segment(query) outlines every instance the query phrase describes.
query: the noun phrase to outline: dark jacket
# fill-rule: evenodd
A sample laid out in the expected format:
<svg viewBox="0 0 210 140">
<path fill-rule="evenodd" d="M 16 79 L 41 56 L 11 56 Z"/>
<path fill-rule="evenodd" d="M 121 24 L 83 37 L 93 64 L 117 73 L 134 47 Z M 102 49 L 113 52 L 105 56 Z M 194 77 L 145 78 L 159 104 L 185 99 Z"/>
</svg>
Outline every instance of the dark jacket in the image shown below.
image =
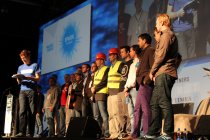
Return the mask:
<svg viewBox="0 0 210 140">
<path fill-rule="evenodd" d="M 146 84 L 149 85 L 153 85 L 153 83 L 150 79 L 149 77 L 149 73 L 154 61 L 154 55 L 155 49 L 150 46 L 149 46 L 142 50 L 142 51 L 140 55 L 140 64 L 137 69 L 136 76 L 138 85 L 142 84 L 142 85 Z"/>
<path fill-rule="evenodd" d="M 178 53 L 178 41 L 175 35 L 170 29 L 165 29 L 167 30 L 162 31 L 161 38 L 160 36 L 160 40 L 157 44 L 155 51 L 155 56 L 154 63 L 151 69 L 151 74 L 156 77 L 161 74 L 164 73 L 176 78 L 178 77 L 177 74 L 176 58 Z"/>
<path fill-rule="evenodd" d="M 83 84 L 83 80 L 79 81 L 81 82 L 77 82 L 77 85 L 75 89 L 72 89 L 72 94 L 73 94 L 75 99 L 73 105 L 74 109 L 80 111 L 81 111 L 82 97 Z"/>
<path fill-rule="evenodd" d="M 37 109 L 36 113 L 42 114 L 43 112 L 42 111 L 44 103 L 44 95 L 41 93 L 38 94 L 37 92 L 37 99 L 36 97 L 37 100 L 36 105 L 36 109 Z"/>
<path fill-rule="evenodd" d="M 90 83 L 92 79 L 90 72 L 87 76 L 87 78 L 86 82 L 84 86 L 84 97 L 86 98 L 90 98 L 92 96 L 91 89 L 89 86 Z"/>
</svg>

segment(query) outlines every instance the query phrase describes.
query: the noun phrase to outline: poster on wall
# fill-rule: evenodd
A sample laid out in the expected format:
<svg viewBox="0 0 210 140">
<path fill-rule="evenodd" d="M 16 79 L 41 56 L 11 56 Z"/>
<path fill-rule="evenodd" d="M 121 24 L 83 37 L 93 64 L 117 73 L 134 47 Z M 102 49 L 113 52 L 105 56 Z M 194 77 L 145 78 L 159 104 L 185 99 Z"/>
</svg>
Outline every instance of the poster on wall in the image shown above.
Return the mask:
<svg viewBox="0 0 210 140">
<path fill-rule="evenodd" d="M 91 8 L 91 4 L 88 5 L 72 13 L 67 13 L 66 15 L 52 21 L 41 27 L 43 40 L 42 41 L 42 63 L 41 61 L 42 74 L 44 74 L 62 69 L 84 62 L 89 61 L 90 57 L 90 26 Z"/>
</svg>

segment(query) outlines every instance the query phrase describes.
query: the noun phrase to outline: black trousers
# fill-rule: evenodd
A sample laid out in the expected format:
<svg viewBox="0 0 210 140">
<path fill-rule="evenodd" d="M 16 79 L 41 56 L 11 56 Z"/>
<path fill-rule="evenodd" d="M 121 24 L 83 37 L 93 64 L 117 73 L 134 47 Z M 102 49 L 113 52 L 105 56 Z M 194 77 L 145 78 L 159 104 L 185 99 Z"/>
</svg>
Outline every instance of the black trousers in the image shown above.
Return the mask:
<svg viewBox="0 0 210 140">
<path fill-rule="evenodd" d="M 172 135 L 174 131 L 174 117 L 172 105 L 171 95 L 171 91 L 176 79 L 176 78 L 164 73 L 156 77 L 155 81 L 155 85 L 153 91 L 150 103 L 151 108 L 152 116 L 151 122 L 149 128 L 148 135 L 159 135 L 161 130 L 161 127 L 162 119 L 164 119 L 164 125 L 163 132 L 167 134 L 168 135 Z"/>
</svg>

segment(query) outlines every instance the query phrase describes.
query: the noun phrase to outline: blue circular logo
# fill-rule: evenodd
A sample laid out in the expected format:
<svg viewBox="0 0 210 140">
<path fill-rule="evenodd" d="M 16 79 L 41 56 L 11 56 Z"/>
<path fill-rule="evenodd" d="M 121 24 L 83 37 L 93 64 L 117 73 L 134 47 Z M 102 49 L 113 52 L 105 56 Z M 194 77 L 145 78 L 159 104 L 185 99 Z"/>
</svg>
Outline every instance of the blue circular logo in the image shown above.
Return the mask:
<svg viewBox="0 0 210 140">
<path fill-rule="evenodd" d="M 67 59 L 67 60 L 71 59 L 72 56 L 76 50 L 76 48 L 79 42 L 78 33 L 78 28 L 75 23 L 70 23 L 69 25 L 64 28 L 63 37 L 62 35 L 61 44 L 62 53 Z"/>
</svg>

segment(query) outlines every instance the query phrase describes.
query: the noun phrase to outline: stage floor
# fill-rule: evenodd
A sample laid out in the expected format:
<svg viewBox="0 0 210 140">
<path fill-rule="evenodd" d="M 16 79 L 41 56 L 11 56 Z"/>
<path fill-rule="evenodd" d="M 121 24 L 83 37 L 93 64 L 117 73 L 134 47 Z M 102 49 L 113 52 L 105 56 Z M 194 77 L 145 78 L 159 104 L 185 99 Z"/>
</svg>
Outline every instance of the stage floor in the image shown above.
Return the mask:
<svg viewBox="0 0 210 140">
<path fill-rule="evenodd" d="M 49 138 L 45 137 L 37 138 L 30 137 L 32 138 L 24 137 L 2 137 L 4 138 L 0 138 L 0 140 L 112 140 L 108 138 L 104 139 L 87 138 L 85 137 L 67 137 L 65 138 L 61 137 L 63 138 L 59 137 L 53 137 Z M 196 136 L 192 136 L 194 137 L 187 139 L 190 140 L 210 140 L 210 135 L 206 136 L 194 135 Z M 122 138 L 124 139 L 120 139 L 123 140 L 129 140 L 125 138 Z M 138 140 L 138 138 L 134 139 L 137 140 Z"/>
<path fill-rule="evenodd" d="M 67 138 L 53 137 L 49 138 L 43 137 L 39 138 L 35 138 L 31 137 L 33 138 L 23 137 L 3 137 L 5 138 L 0 138 L 2 140 L 96 140 L 98 139 L 90 138 L 81 137 Z"/>
</svg>

